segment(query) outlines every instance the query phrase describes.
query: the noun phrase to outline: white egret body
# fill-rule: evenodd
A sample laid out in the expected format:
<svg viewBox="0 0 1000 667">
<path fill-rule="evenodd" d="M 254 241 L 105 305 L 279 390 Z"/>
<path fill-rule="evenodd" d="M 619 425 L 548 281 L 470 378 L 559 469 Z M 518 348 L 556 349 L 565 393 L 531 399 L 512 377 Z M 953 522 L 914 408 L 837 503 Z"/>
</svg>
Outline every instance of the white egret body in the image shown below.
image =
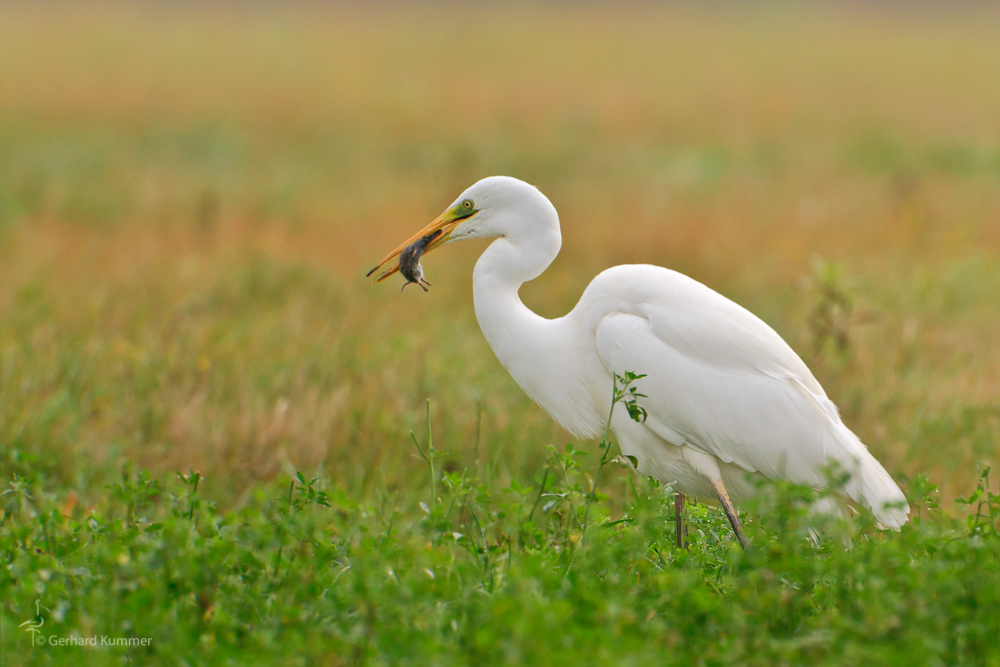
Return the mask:
<svg viewBox="0 0 1000 667">
<path fill-rule="evenodd" d="M 534 313 L 519 300 L 519 286 L 541 275 L 561 250 L 560 218 L 550 201 L 533 186 L 510 177 L 490 177 L 473 184 L 439 219 L 383 260 L 380 267 L 428 231 L 443 230 L 440 240 L 427 248 L 465 238 L 496 238 L 477 262 L 473 276 L 475 312 L 483 333 L 502 365 L 531 398 L 575 437 L 588 438 L 601 434 L 610 408 L 612 376 L 630 371 L 648 376 L 636 384 L 647 397 L 639 402 L 649 415 L 644 423 L 633 422 L 624 410 L 614 412 L 611 426 L 623 453 L 638 460 L 638 470 L 674 486 L 679 492 L 701 497 L 730 494 L 737 500 L 750 496 L 755 488 L 748 478 L 759 476 L 822 487 L 825 467 L 834 461 L 851 476 L 844 489 L 853 500 L 871 509 L 878 520 L 887 527 L 900 528 L 909 511 L 901 491 L 856 435 L 844 425 L 836 408 L 802 360 L 772 328 L 745 309 L 702 284 L 673 270 L 647 265 L 623 265 L 603 271 L 590 283 L 575 308 L 563 317 L 549 320 Z"/>
</svg>

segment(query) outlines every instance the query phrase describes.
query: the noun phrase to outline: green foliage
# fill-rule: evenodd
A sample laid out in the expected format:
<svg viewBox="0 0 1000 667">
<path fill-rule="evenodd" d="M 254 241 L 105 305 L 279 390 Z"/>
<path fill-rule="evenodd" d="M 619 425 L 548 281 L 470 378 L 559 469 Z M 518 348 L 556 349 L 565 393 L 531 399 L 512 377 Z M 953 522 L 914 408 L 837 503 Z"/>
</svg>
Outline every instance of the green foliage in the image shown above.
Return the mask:
<svg viewBox="0 0 1000 667">
<path fill-rule="evenodd" d="M 910 484 L 920 516 L 896 533 L 879 532 L 868 514 L 854 520 L 812 511 L 817 492 L 790 484 L 768 484 L 744 518 L 754 547 L 740 550 L 720 509 L 692 502 L 687 510 L 689 548 L 676 548 L 671 490 L 622 466 L 629 491 L 619 510 L 596 487 L 596 474 L 607 462 L 607 444 L 598 468 L 586 465 L 586 451 L 552 447 L 542 473 L 529 484 L 512 479 L 503 487 L 486 485 L 469 469 L 445 471 L 432 483 L 443 491 L 431 504 L 406 496 L 357 497 L 302 474 L 257 488 L 240 506 L 224 510 L 200 497 L 209 482 L 198 473 L 178 474 L 172 484 L 127 469 L 87 511 L 71 508 L 67 494 L 46 492 L 34 479 L 14 475 L 4 493 L 0 537 L 4 664 L 112 664 L 126 658 L 140 664 L 476 664 L 844 664 L 995 664 L 998 654 L 995 632 L 1000 616 L 1000 495 L 991 492 L 987 467 L 974 490 L 958 504 L 968 512 L 953 519 L 937 507 L 935 487 L 925 479 Z M 151 637 L 148 647 L 33 646 L 21 623 L 35 616 L 35 599 L 43 605 L 44 637 Z M 594 524 L 583 547 L 588 507 Z"/>
<path fill-rule="evenodd" d="M 970 496 L 957 498 L 955 502 L 968 506 L 969 512 L 966 518 L 970 537 L 978 536 L 996 538 L 1000 533 L 1000 495 L 993 493 L 990 488 L 989 480 L 990 466 L 983 466 L 976 488 Z M 974 507 L 975 513 L 971 513 Z"/>
<path fill-rule="evenodd" d="M 647 398 L 645 394 L 638 393 L 637 387 L 632 386 L 634 382 L 645 377 L 645 374 L 637 374 L 627 370 L 624 376 L 615 374 L 615 381 L 613 399 L 613 406 L 620 402 L 624 404 L 632 420 L 638 423 L 644 423 L 648 416 L 647 411 L 638 405 L 638 398 Z"/>
</svg>

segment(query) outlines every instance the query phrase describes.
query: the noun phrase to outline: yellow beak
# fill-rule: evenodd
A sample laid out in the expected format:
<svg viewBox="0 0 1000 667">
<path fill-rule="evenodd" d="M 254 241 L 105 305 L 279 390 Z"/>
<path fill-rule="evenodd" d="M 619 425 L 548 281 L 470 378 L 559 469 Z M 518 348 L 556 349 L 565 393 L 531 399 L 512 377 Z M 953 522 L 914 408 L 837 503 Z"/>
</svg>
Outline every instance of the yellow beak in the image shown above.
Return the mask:
<svg viewBox="0 0 1000 667">
<path fill-rule="evenodd" d="M 370 276 L 389 262 L 401 254 L 406 248 L 422 238 L 440 230 L 441 234 L 425 247 L 424 254 L 442 245 L 448 241 L 451 233 L 458 224 L 468 217 L 457 217 L 451 208 L 420 231 L 408 239 L 383 258 L 366 276 Z M 381 282 L 399 270 L 398 263 L 377 276 L 376 282 Z"/>
</svg>

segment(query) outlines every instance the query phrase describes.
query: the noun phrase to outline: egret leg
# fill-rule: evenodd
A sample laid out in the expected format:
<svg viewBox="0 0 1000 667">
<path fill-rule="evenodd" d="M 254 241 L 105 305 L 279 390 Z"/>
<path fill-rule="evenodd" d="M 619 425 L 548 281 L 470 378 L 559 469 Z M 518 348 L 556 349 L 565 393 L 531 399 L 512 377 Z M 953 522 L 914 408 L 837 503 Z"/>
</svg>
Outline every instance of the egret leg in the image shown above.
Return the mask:
<svg viewBox="0 0 1000 667">
<path fill-rule="evenodd" d="M 715 478 L 711 481 L 720 502 L 742 548 L 746 550 L 750 544 L 748 538 L 744 535 L 742 524 L 721 479 Z"/>
<path fill-rule="evenodd" d="M 683 524 L 683 514 L 685 506 L 686 498 L 684 494 L 678 492 L 675 495 L 675 517 L 677 536 L 677 546 L 680 548 L 685 548 L 686 527 Z"/>
</svg>

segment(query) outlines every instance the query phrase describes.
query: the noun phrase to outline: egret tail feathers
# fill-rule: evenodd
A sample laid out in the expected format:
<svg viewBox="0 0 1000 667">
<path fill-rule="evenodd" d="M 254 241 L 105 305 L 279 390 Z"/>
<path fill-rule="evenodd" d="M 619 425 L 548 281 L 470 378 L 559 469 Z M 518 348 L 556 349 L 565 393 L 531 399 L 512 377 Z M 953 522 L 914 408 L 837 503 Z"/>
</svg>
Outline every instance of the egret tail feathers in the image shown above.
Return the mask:
<svg viewBox="0 0 1000 667">
<path fill-rule="evenodd" d="M 851 492 L 851 497 L 870 508 L 878 521 L 887 528 L 899 530 L 908 519 L 909 509 L 905 496 L 880 463 L 868 452 L 865 460 L 860 461 L 855 476 L 859 480 L 860 498 Z"/>
<path fill-rule="evenodd" d="M 843 489 L 852 499 L 870 509 L 882 527 L 897 530 L 907 521 L 909 509 L 904 495 L 884 468 L 861 441 L 841 420 L 835 405 L 826 397 L 813 394 L 798 379 L 790 378 L 792 385 L 816 407 L 826 418 L 835 444 L 826 449 L 827 455 L 838 461 L 852 476 Z"/>
<path fill-rule="evenodd" d="M 870 453 L 853 432 L 841 425 L 840 439 L 848 438 L 852 441 L 849 451 L 854 459 L 853 464 L 843 461 L 852 476 L 843 489 L 852 499 L 870 509 L 882 527 L 897 530 L 908 520 L 909 508 L 905 496 L 879 461 Z"/>
</svg>

